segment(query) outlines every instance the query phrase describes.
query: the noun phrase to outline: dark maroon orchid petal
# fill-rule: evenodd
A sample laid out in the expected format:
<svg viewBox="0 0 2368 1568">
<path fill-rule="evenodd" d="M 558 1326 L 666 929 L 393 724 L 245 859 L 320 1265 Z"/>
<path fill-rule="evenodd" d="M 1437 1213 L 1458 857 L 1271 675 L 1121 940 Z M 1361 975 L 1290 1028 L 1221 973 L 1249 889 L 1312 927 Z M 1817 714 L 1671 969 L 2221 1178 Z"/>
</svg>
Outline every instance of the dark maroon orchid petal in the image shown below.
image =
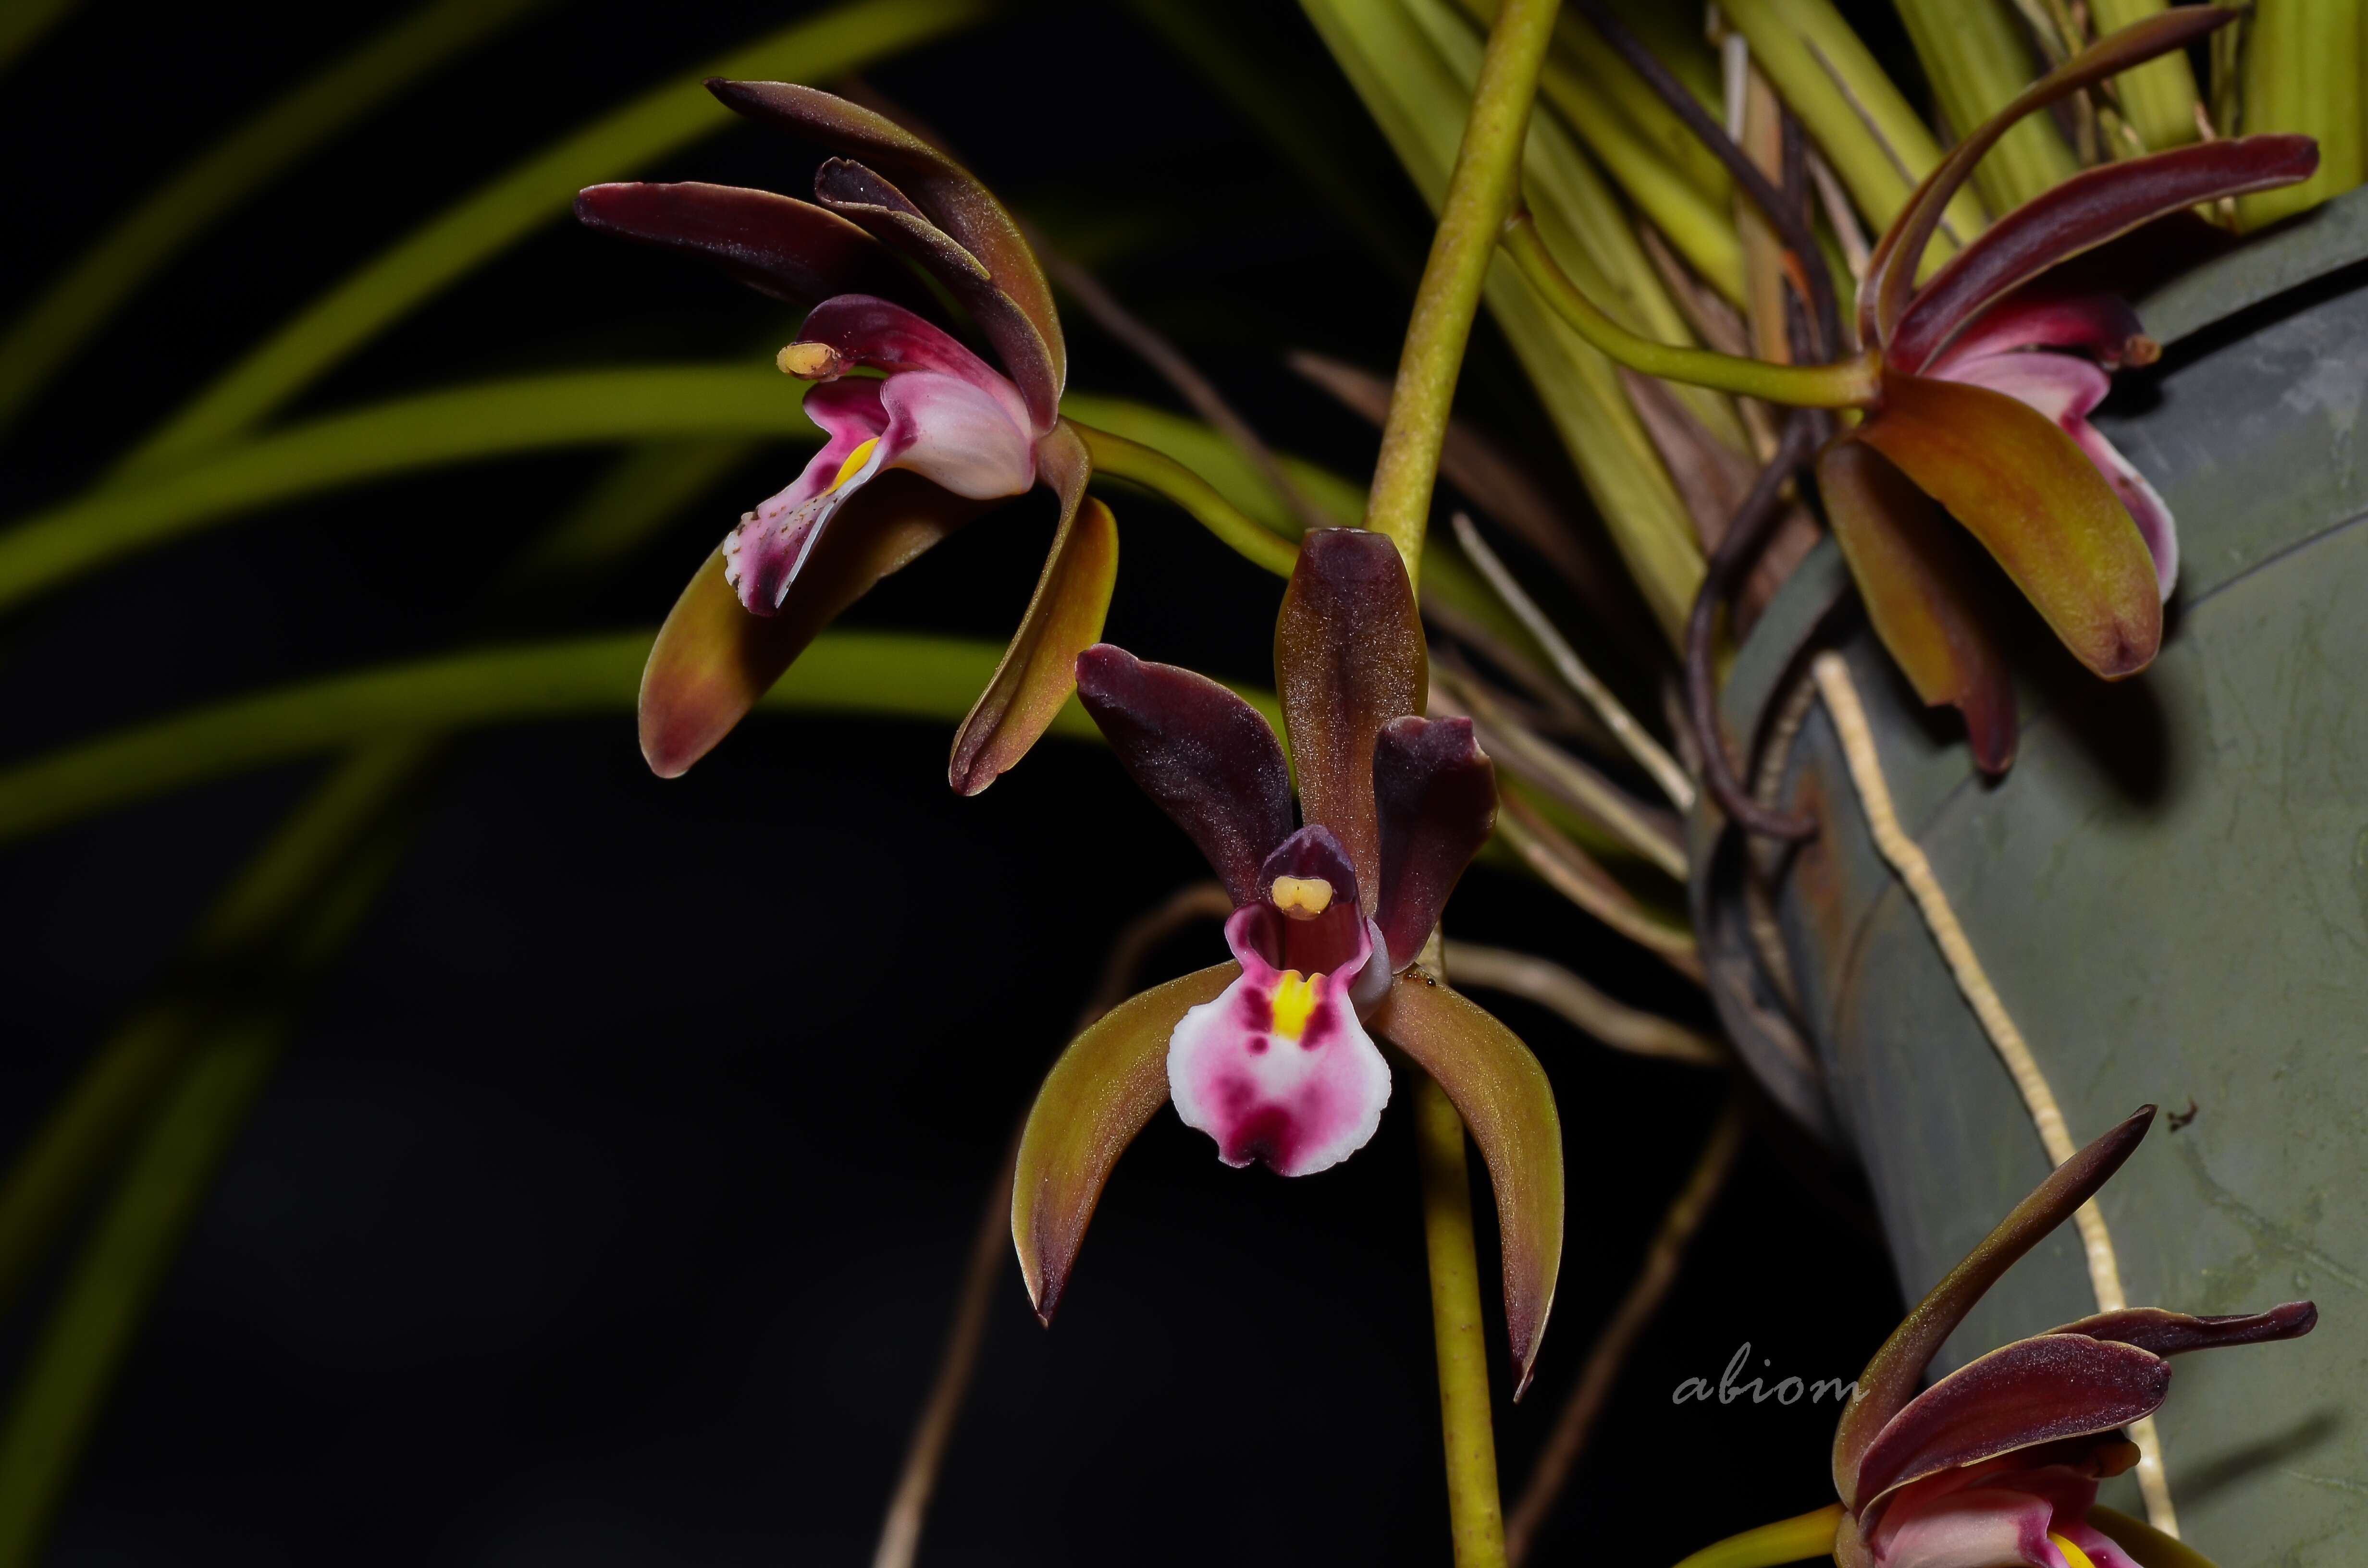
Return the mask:
<svg viewBox="0 0 2368 1568">
<path fill-rule="evenodd" d="M 1476 744 L 1469 719 L 1431 720 L 1407 715 L 1385 724 L 1376 744 L 1373 783 L 1380 834 L 1380 880 L 1375 913 L 1394 970 L 1403 970 L 1416 959 L 1466 867 L 1493 832 L 1497 797 L 1493 766 Z"/>
<path fill-rule="evenodd" d="M 640 737 L 645 759 L 659 777 L 677 778 L 715 745 L 760 699 L 820 631 L 882 578 L 899 569 L 985 509 L 986 504 L 954 495 L 914 473 L 899 470 L 882 473 L 861 491 L 818 540 L 774 615 L 749 614 L 728 582 L 720 549 L 697 573 L 661 627 L 643 676 L 640 696 Z"/>
<path fill-rule="evenodd" d="M 1927 377 L 1885 374 L 1883 404 L 1852 437 L 1881 452 L 1978 538 L 2071 652 L 2100 677 L 2118 679 L 2145 667 L 2158 651 L 2162 630 L 2161 589 L 2154 556 L 2113 486 L 2059 424 L 2001 391 Z"/>
<path fill-rule="evenodd" d="M 1168 1097 L 1167 1058 L 1171 1035 L 1189 1009 L 1212 1001 L 1239 978 L 1239 967 L 1229 961 L 1160 985 L 1124 1001 L 1078 1036 L 1055 1062 L 1040 1090 L 1023 1131 L 1014 1176 L 1012 1233 L 1024 1278 L 1039 1319 L 1048 1324 L 1056 1310 L 1099 1197 L 1120 1154 Z"/>
<path fill-rule="evenodd" d="M 2095 1194 L 2133 1153 L 2149 1127 L 2156 1108 L 2147 1105 L 2061 1164 L 1908 1313 L 1861 1373 L 1858 1391 L 1838 1424 L 1833 1454 L 1833 1475 L 1840 1499 L 1855 1510 L 1862 1494 L 1858 1482 L 1861 1459 L 1886 1424 L 1911 1400 L 1927 1364 L 1979 1299 L 2009 1267 Z"/>
<path fill-rule="evenodd" d="M 1264 717 L 1235 692 L 1210 678 L 1174 665 L 1147 663 L 1110 644 L 1096 644 L 1078 656 L 1076 667 L 1077 694 L 1134 783 L 1193 840 L 1238 906 L 1267 897 L 1260 864 L 1292 833 L 1292 814 L 1288 768 L 1280 744 Z"/>
<path fill-rule="evenodd" d="M 1564 1239 L 1565 1179 L 1559 1117 L 1545 1073 L 1526 1047 L 1499 1021 L 1470 1001 L 1418 974 L 1401 975 L 1370 1021 L 1376 1031 L 1395 1043 L 1436 1080 L 1452 1102 L 1482 1153 L 1497 1199 L 1507 1323 L 1511 1347 L 1516 1400 L 1528 1384 L 1554 1301 Z"/>
<path fill-rule="evenodd" d="M 1065 348 L 1051 290 L 1016 222 L 978 180 L 938 150 L 881 115 L 817 89 L 783 83 L 714 81 L 706 85 L 734 112 L 812 138 L 883 175 L 935 226 L 982 265 L 994 285 L 1017 309 L 1010 316 L 979 323 L 1039 414 L 1039 429 L 1050 426 L 1065 378 Z"/>
<path fill-rule="evenodd" d="M 2084 355 L 2111 370 L 2123 364 L 2148 364 L 2159 356 L 2160 348 L 2146 336 L 2136 311 L 2117 294 L 2059 284 L 2048 278 L 2022 287 L 1988 308 L 1923 363 L 1922 373 L 1947 378 L 1951 366 L 1978 358 L 2026 349 L 2052 349 Z"/>
<path fill-rule="evenodd" d="M 824 209 L 771 192 L 697 182 L 679 183 L 611 183 L 586 187 L 575 199 L 575 216 L 586 227 L 635 241 L 702 256 L 762 294 L 804 305 L 848 291 L 877 295 L 926 308 L 929 297 L 906 268 L 863 229 Z"/>
<path fill-rule="evenodd" d="M 1052 379 L 1032 324 L 982 262 L 938 227 L 895 187 L 866 166 L 840 158 L 821 165 L 815 182 L 816 198 L 831 211 L 849 220 L 918 265 L 941 282 L 999 352 L 1029 410 L 1025 425 L 1035 432 L 1048 430 L 1056 415 L 1060 387 Z"/>
<path fill-rule="evenodd" d="M 994 676 L 954 737 L 949 780 L 958 793 L 973 796 L 1015 765 L 1043 733 L 1075 688 L 1077 658 L 1099 639 L 1115 583 L 1119 542 L 1114 520 L 1106 505 L 1084 493 L 1092 467 L 1082 440 L 1063 422 L 1037 446 L 1037 466 L 1063 498 L 1061 518 L 1032 597 Z"/>
<path fill-rule="evenodd" d="M 1967 540 L 1948 525 L 1939 507 L 1881 454 L 1847 437 L 1829 445 L 1817 462 L 1818 484 L 1828 519 L 1876 632 L 1923 702 L 1953 705 L 1963 714 L 1973 758 L 1986 773 L 2001 774 L 2011 765 L 2017 738 L 2017 717 L 2009 673 L 1981 614 Z"/>
<path fill-rule="evenodd" d="M 1926 248 L 1950 200 L 1986 153 L 2009 128 L 2032 112 L 2144 61 L 2179 50 L 2234 18 L 2235 12 L 2217 6 L 2179 6 L 2141 20 L 2098 40 L 2032 84 L 1996 115 L 1964 137 L 1921 183 L 1877 245 L 1860 290 L 1861 338 L 1871 345 L 1887 344 L 1902 316 Z"/>
<path fill-rule="evenodd" d="M 2318 1319 L 2314 1302 L 2299 1301 L 2283 1304 L 2260 1313 L 2198 1317 L 2157 1308 L 2127 1309 L 2093 1315 L 2048 1332 L 2057 1335 L 2076 1335 L 2132 1345 L 2164 1358 L 2191 1351 L 2297 1338 L 2311 1332 Z"/>
<path fill-rule="evenodd" d="M 1288 836 L 1263 862 L 1258 873 L 1258 898 L 1274 912 L 1269 949 L 1278 966 L 1311 974 L 1333 971 L 1349 963 L 1372 940 L 1357 876 L 1339 840 L 1325 825 L 1312 823 Z"/>
<path fill-rule="evenodd" d="M 1917 1479 L 2044 1443 L 2112 1431 L 2154 1412 L 2168 1395 L 2171 1373 L 2168 1361 L 2135 1346 L 2062 1334 L 2032 1336 L 1991 1352 L 1942 1379 L 1898 1411 L 1870 1444 L 1858 1469 L 1859 1513 L 1868 1514 L 1885 1492 Z"/>
<path fill-rule="evenodd" d="M 1278 687 L 1305 819 L 1332 828 L 1346 848 L 1361 890 L 1380 887 L 1380 835 L 1373 792 L 1374 747 L 1383 727 L 1395 719 L 1424 710 L 1428 684 L 1427 654 L 1415 598 L 1397 548 L 1385 535 L 1339 528 L 1307 532 L 1282 602 L 1274 640 Z"/>
<path fill-rule="evenodd" d="M 2213 141 L 2118 162 L 2078 173 L 1999 219 L 1941 267 L 1906 307 L 1885 347 L 1885 362 L 1896 370 L 1918 371 L 1983 308 L 2048 268 L 2157 218 L 2214 199 L 2298 182 L 2315 173 L 2319 158 L 2316 141 L 2300 135 L 2258 135 Z"/>
</svg>

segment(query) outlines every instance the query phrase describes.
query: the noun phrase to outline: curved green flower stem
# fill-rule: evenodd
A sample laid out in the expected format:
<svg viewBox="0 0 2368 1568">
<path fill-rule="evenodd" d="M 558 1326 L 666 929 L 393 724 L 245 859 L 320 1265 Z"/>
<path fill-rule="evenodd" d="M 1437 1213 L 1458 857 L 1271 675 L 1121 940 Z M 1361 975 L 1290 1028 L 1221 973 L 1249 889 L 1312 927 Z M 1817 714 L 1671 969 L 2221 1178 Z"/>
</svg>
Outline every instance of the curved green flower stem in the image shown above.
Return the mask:
<svg viewBox="0 0 2368 1568">
<path fill-rule="evenodd" d="M 1781 365 L 1655 342 L 1623 329 L 1584 296 L 1551 256 L 1527 212 L 1516 212 L 1503 224 L 1501 244 L 1527 278 L 1564 321 L 1594 347 L 1621 364 L 1643 373 L 1800 407 L 1833 408 L 1871 406 L 1880 395 L 1880 361 L 1874 350 L 1825 366 Z"/>
<path fill-rule="evenodd" d="M 1407 330 L 1367 508 L 1366 526 L 1395 541 L 1410 574 L 1418 569 L 1432 491 L 1454 389 L 1500 225 L 1517 202 L 1521 153 L 1540 74 L 1558 10 L 1558 0 L 1505 0 L 1489 34 L 1463 138 Z"/>
<path fill-rule="evenodd" d="M 1734 1535 L 1685 1557 L 1675 1568 L 1766 1568 L 1827 1556 L 1832 1551 L 1843 1514 L 1842 1505 L 1837 1503 L 1802 1515 Z"/>
<path fill-rule="evenodd" d="M 550 0 L 431 0 L 308 78 L 204 152 L 124 215 L 23 313 L 0 341 L 0 427 L 6 427 L 131 295 L 224 211 L 449 60 L 488 38 Z M 41 7 L 15 0 L 1 31 L 22 25 L 22 15 Z M 8 46 L 0 39 L 0 62 Z"/>
<path fill-rule="evenodd" d="M 1068 421 L 1085 441 L 1096 473 L 1136 483 L 1178 506 L 1245 558 L 1277 575 L 1289 576 L 1297 559 L 1297 547 L 1250 518 L 1194 472 L 1157 449 L 1110 432 Z"/>
<path fill-rule="evenodd" d="M 0 1568 L 24 1568 L 35 1561 L 43 1535 L 153 1295 L 177 1253 L 177 1243 L 211 1189 L 211 1176 L 240 1130 L 290 1031 L 294 1004 L 234 1010 L 204 1028 L 188 1064 L 151 1123 L 139 1150 L 97 1218 L 89 1244 L 67 1277 L 25 1364 L 0 1440 Z M 302 978 L 342 945 L 401 858 L 403 834 L 388 835 L 317 899 L 279 960 L 292 978 Z"/>
<path fill-rule="evenodd" d="M 1482 1317 L 1464 1129 L 1455 1107 L 1433 1079 L 1408 1064 L 1406 1070 L 1415 1075 L 1414 1115 L 1430 1288 L 1455 1568 L 1504 1568 L 1507 1560 L 1494 1446 L 1484 1321 Z"/>
<path fill-rule="evenodd" d="M 828 80 L 977 23 L 992 13 L 986 0 L 853 0 L 690 70 L 668 72 L 666 84 L 550 147 L 444 212 L 330 290 L 215 381 L 126 459 L 126 472 L 185 460 L 253 428 L 361 345 L 488 258 L 565 211 L 582 186 L 630 176 L 679 148 L 741 123 L 699 85 L 705 75 Z"/>
</svg>

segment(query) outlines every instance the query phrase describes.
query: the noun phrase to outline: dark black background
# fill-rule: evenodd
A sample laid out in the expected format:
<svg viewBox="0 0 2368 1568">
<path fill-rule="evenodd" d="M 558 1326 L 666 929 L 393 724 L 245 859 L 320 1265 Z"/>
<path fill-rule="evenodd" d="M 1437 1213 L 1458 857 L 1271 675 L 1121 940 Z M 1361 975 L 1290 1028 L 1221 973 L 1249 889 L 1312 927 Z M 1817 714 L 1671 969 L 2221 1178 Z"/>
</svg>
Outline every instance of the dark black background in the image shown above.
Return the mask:
<svg viewBox="0 0 2368 1568">
<path fill-rule="evenodd" d="M 1201 869 L 1098 751 L 1053 743 L 977 801 L 948 794 L 939 726 L 755 721 L 681 782 L 649 778 L 622 714 L 471 739 L 426 796 L 403 869 L 319 990 L 126 1364 L 53 1536 L 54 1562 L 863 1563 L 931 1369 L 980 1203 L 1009 1130 L 1099 974 L 1110 932 Z M 1119 1167 L 1056 1329 L 1039 1330 L 1010 1269 L 922 1551 L 925 1563 L 1445 1562 L 1429 1316 L 1409 1140 L 1395 1110 L 1373 1144 L 1337 1172 L 1296 1183 L 1227 1170 L 1165 1113 Z M 1283 349 L 1310 345 L 1387 370 L 1426 236 L 1420 208 L 1295 9 L 1223 6 L 1248 51 L 1296 87 L 1373 195 L 1315 187 L 1121 8 L 1033 7 L 871 74 L 1207 367 L 1275 442 L 1361 473 L 1372 436 L 1281 368 Z M 69 493 L 290 312 L 461 195 L 620 100 L 795 14 L 791 6 L 582 4 L 551 9 L 428 81 L 241 209 L 144 292 L 0 449 L 0 502 L 13 514 Z M 100 572 L 14 619 L 0 648 L 8 757 L 197 699 L 485 636 L 472 608 L 506 560 L 613 460 L 578 451 L 427 475 L 250 517 Z M 1852 1376 L 1898 1309 L 1880 1249 L 1756 1140 L 1620 1389 L 1535 1562 L 1668 1562 L 1720 1534 L 1824 1502 L 1831 1407 L 1670 1404 L 1681 1378 L 1716 1375 L 1744 1340 L 1781 1375 Z M 18 309 L 133 199 L 272 95 L 397 14 L 390 6 L 218 10 L 91 1 L 8 77 L 0 119 L 13 194 L 0 296 Z M 14 1144 L 165 968 L 188 923 L 316 775 L 299 767 L 190 791 L 8 849 L 0 924 L 7 994 L 0 1129 Z M 746 355 L 788 333 L 780 310 L 692 267 L 552 224 L 369 346 L 292 413 L 533 368 Z M 1714 1074 L 1615 1056 L 1536 1010 L 1504 1003 L 1556 1081 L 1573 1195 L 1562 1287 L 1533 1391 L 1508 1410 L 1497 1334 L 1500 1458 L 1509 1496 L 1727 1092 Z M 1174 513 L 1121 502 L 1126 555 L 1109 635 L 1145 653 L 1262 682 L 1276 587 Z M 1051 521 L 1041 495 L 969 531 L 859 607 L 853 621 L 1001 636 L 1018 616 Z M 1551 953 L 1628 997 L 1684 1008 L 1655 965 L 1530 882 L 1479 870 L 1452 911 L 1458 934 Z M 509 633 L 649 625 L 734 515 L 793 472 L 787 449 L 734 474 L 600 593 Z M 1462 402 L 1580 506 L 1500 344 L 1482 331 Z M 814 154 L 739 129 L 649 172 L 801 188 Z M 1174 401 L 1072 310 L 1073 387 Z M 1169 973 L 1217 952 L 1206 929 L 1158 955 Z M 36 1298 L 0 1330 L 18 1359 L 46 1303 Z"/>
</svg>

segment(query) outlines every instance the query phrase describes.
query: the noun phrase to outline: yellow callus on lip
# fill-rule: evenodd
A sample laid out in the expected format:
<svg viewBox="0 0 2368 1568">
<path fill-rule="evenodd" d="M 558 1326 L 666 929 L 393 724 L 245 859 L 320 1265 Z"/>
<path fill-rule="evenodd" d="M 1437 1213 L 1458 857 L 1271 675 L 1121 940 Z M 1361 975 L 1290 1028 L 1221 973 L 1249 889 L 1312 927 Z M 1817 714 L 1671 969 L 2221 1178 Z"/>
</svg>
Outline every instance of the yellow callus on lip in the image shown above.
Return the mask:
<svg viewBox="0 0 2368 1568">
<path fill-rule="evenodd" d="M 2095 1568 L 2093 1562 L 2081 1548 L 2061 1534 L 2050 1532 L 2047 1539 L 2058 1549 L 2065 1558 L 2069 1568 Z"/>
<path fill-rule="evenodd" d="M 1321 976 L 1304 977 L 1297 970 L 1288 970 L 1281 972 L 1272 999 L 1273 1033 L 1293 1041 L 1299 1040 L 1316 1005 L 1315 983 Z"/>
<path fill-rule="evenodd" d="M 878 437 L 863 441 L 848 454 L 835 477 L 822 494 L 835 492 L 863 466 L 878 445 Z"/>
<path fill-rule="evenodd" d="M 1315 877 L 1279 876 L 1270 887 L 1270 901 L 1286 915 L 1294 918 L 1308 919 L 1321 915 L 1329 905 L 1335 891 L 1327 880 Z"/>
</svg>

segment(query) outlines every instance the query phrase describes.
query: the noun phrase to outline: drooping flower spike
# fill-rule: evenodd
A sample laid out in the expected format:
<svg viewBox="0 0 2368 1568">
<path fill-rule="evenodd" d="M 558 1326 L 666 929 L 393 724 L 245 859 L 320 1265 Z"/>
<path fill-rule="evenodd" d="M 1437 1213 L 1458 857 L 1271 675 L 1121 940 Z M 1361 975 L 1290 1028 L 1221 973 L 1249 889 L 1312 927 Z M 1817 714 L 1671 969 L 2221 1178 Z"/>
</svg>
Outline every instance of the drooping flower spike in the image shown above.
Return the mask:
<svg viewBox="0 0 2368 1568">
<path fill-rule="evenodd" d="M 1551 1305 L 1561 1247 L 1564 1196 L 1559 1120 L 1543 1069 L 1508 1028 L 1464 998 L 1411 970 L 1457 881 L 1494 825 L 1495 776 L 1466 720 L 1426 720 L 1427 659 L 1413 594 L 1395 546 L 1380 533 L 1334 528 L 1306 535 L 1275 636 L 1278 687 L 1305 823 L 1294 830 L 1290 767 L 1267 720 L 1235 693 L 1205 677 L 1100 644 L 1078 659 L 1078 694 L 1133 779 L 1201 847 L 1236 904 L 1224 932 L 1235 960 L 1131 997 L 1071 1043 L 1047 1077 L 1024 1131 L 1014 1189 L 1013 1234 L 1033 1301 L 1048 1324 L 1063 1292 L 1092 1210 L 1118 1155 L 1167 1100 L 1235 1166 L 1260 1160 L 1283 1176 L 1312 1174 L 1343 1160 L 1372 1137 L 1391 1093 L 1391 1073 L 1373 1039 L 1385 1037 L 1437 1080 L 1458 1108 L 1487 1163 L 1498 1204 L 1508 1321 L 1518 1381 L 1525 1385 Z"/>
<path fill-rule="evenodd" d="M 1074 657 L 1099 636 L 1115 577 L 1117 538 L 1109 509 L 1084 494 L 1091 465 L 1081 438 L 1057 416 L 1066 351 L 1048 286 L 1014 221 L 977 180 L 926 142 L 874 112 L 806 86 L 714 80 L 707 86 L 734 111 L 825 143 L 837 153 L 815 175 L 816 206 L 774 193 L 701 184 L 611 184 L 580 192 L 575 213 L 588 227 L 702 256 L 765 294 L 814 306 L 778 367 L 811 385 L 803 406 L 827 441 L 794 482 L 746 514 L 684 591 L 654 645 L 641 691 L 641 743 L 653 769 L 677 777 L 726 734 L 826 624 L 873 585 L 995 503 L 1048 483 L 1061 497 L 1061 518 L 1047 562 L 1011 648 L 954 740 L 949 779 L 964 794 L 985 789 L 1038 739 L 1071 690 Z M 905 262 L 941 284 L 998 355 L 998 369 L 928 318 L 933 297 Z"/>
<path fill-rule="evenodd" d="M 1916 1306 L 1868 1364 L 1837 1429 L 1831 1464 L 1842 1507 L 1832 1555 L 1843 1568 L 2173 1568 L 2169 1560 L 2149 1562 L 2146 1532 L 2092 1511 L 2099 1481 L 2130 1469 L 2138 1453 L 2120 1429 L 2158 1409 L 2169 1392 L 2174 1354 L 2299 1337 L 2316 1325 L 2316 1308 L 2306 1301 L 2242 1316 L 2198 1317 L 2146 1307 L 2100 1313 L 1998 1348 L 1917 1392 L 1928 1362 L 1985 1292 L 2022 1256 L 2091 1198 L 2138 1146 L 2155 1112 L 2147 1106 L 2065 1162 Z"/>
<path fill-rule="evenodd" d="M 1829 444 L 1817 463 L 1819 494 L 1877 632 L 1923 700 L 1962 710 L 1976 765 L 1995 774 L 2012 762 L 2016 721 L 2005 664 L 1981 616 L 1952 517 L 1985 547 L 2077 658 L 2108 680 L 2133 675 L 2154 659 L 2178 565 L 2174 523 L 2159 496 L 2088 421 L 2118 367 L 2149 363 L 2158 352 L 2119 297 L 2055 286 L 2048 270 L 2155 219 L 2226 197 L 2298 182 L 2316 170 L 2317 144 L 2306 136 L 2262 135 L 2211 142 L 2115 163 L 2078 175 L 1994 222 L 1918 289 L 1914 278 L 1944 210 L 1983 155 L 2020 119 L 2147 59 L 2182 48 L 2236 15 L 2219 6 L 2180 6 L 2106 36 L 2047 74 L 1956 145 L 1919 187 L 1875 247 L 1858 295 L 1862 356 L 1827 367 L 1778 367 L 1651 343 L 1619 329 L 1563 276 L 1523 213 L 1509 224 L 1505 243 L 1531 280 L 1588 341 L 1636 369 L 1804 406 L 1861 408 L 1867 417 Z"/>
</svg>

